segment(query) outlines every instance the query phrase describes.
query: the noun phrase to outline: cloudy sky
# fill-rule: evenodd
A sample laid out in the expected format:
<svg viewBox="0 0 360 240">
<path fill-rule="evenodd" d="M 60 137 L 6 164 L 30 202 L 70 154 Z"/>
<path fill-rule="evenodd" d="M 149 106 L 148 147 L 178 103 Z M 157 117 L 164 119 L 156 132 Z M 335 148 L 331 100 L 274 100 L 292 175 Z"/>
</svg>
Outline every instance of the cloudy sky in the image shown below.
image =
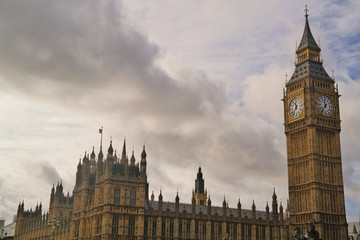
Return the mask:
<svg viewBox="0 0 360 240">
<path fill-rule="evenodd" d="M 296 42 L 300 41 L 304 26 L 304 1 L 290 1 L 284 0 L 262 1 L 215 0 L 207 1 L 182 0 L 80 1 L 22 1 L 0 0 L 0 216 L 5 216 L 9 224 L 20 200 L 25 200 L 25 208 L 34 208 L 40 201 L 47 209 L 51 186 L 61 180 L 66 191 L 72 192 L 75 180 L 76 166 L 81 157 L 94 146 L 98 153 L 100 138 L 98 128 L 104 126 L 104 145 L 107 149 L 111 136 L 115 149 L 121 150 L 125 135 L 129 154 L 133 148 L 138 161 L 145 140 L 148 157 L 148 178 L 151 190 L 157 196 L 161 188 L 166 201 L 174 201 L 178 189 L 181 202 L 189 204 L 198 166 L 202 166 L 206 187 L 214 205 L 221 205 L 224 195 L 230 207 L 235 207 L 239 196 L 244 208 L 250 209 L 253 198 L 258 209 L 264 209 L 275 187 L 280 200 L 285 203 L 288 195 L 285 138 L 283 124 L 283 106 L 281 101 L 286 72 L 290 76 L 294 69 Z M 330 75 L 333 67 L 340 92 L 342 127 L 341 137 L 347 216 L 349 221 L 357 220 L 360 213 L 360 116 L 359 112 L 360 93 L 360 2 L 356 0 L 340 1 L 320 1 L 309 3 L 309 19 L 314 38 L 320 42 L 325 67 Z"/>
</svg>

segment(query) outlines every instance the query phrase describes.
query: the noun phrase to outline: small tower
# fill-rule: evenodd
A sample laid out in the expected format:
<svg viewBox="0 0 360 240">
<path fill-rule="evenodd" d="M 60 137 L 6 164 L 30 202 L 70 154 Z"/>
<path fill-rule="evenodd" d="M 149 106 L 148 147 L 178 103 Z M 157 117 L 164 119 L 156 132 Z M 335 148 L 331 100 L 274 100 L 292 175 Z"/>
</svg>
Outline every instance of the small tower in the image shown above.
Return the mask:
<svg viewBox="0 0 360 240">
<path fill-rule="evenodd" d="M 126 152 L 126 140 L 124 137 L 124 140 L 122 152 L 120 163 L 127 166 L 128 164 L 128 160 Z"/>
<path fill-rule="evenodd" d="M 207 192 L 204 187 L 204 182 L 203 175 L 201 169 L 201 167 L 199 167 L 198 170 L 197 177 L 195 181 L 195 192 L 193 193 L 196 203 L 196 205 L 201 205 L 206 206 L 207 194 Z"/>
<path fill-rule="evenodd" d="M 278 220 L 278 207 L 277 196 L 275 192 L 275 187 L 274 190 L 272 198 L 272 216 L 273 220 Z"/>
<path fill-rule="evenodd" d="M 178 191 L 177 194 L 175 198 L 175 212 L 178 213 L 179 213 L 179 200 Z"/>
<path fill-rule="evenodd" d="M 110 145 L 108 149 L 108 158 L 112 158 L 113 157 L 113 153 L 114 151 L 112 145 L 112 139 L 110 142 Z"/>
<path fill-rule="evenodd" d="M 241 210 L 242 204 L 241 206 L 240 198 L 239 198 L 237 206 L 238 212 L 238 219 L 241 219 Z"/>
<path fill-rule="evenodd" d="M 141 177 L 142 176 L 146 176 L 146 172 L 147 160 L 146 161 L 147 155 L 145 149 L 145 145 L 143 145 L 143 150 L 141 154 L 140 170 Z"/>
<path fill-rule="evenodd" d="M 266 220 L 269 221 L 270 219 L 269 206 L 267 201 L 265 210 L 266 212 Z"/>
<path fill-rule="evenodd" d="M 252 208 L 252 219 L 255 220 L 256 218 L 256 206 L 254 201 L 253 199 Z"/>
</svg>

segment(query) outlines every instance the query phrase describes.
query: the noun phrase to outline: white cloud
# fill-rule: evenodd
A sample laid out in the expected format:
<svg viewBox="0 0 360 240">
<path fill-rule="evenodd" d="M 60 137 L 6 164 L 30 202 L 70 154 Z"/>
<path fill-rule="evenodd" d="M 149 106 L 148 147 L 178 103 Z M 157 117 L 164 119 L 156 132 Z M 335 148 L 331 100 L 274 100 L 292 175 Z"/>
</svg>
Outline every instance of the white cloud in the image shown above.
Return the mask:
<svg viewBox="0 0 360 240">
<path fill-rule="evenodd" d="M 41 198 L 46 208 L 51 186 L 57 178 L 62 178 L 66 190 L 72 190 L 78 157 L 93 146 L 98 150 L 99 136 L 96 129 L 104 125 L 104 145 L 106 151 L 111 134 L 116 149 L 121 150 L 123 137 L 127 136 L 128 152 L 134 145 L 135 155 L 139 156 L 144 139 L 147 147 L 150 188 L 157 196 L 161 186 L 165 201 L 174 201 L 177 187 L 182 202 L 189 202 L 198 165 L 202 166 L 208 191 L 215 205 L 220 205 L 225 194 L 230 206 L 234 207 L 240 195 L 244 208 L 250 208 L 253 197 L 258 209 L 262 209 L 271 197 L 274 185 L 281 200 L 286 203 L 287 191 L 285 140 L 283 125 L 283 105 L 281 101 L 286 72 L 292 75 L 295 41 L 300 39 L 303 29 L 303 2 L 292 3 L 281 0 L 268 2 L 210 1 L 154 1 L 150 2 L 138 1 L 105 1 L 99 2 L 77 1 L 46 2 L 40 1 L 0 2 L 0 109 L 1 158 L 4 163 L 0 170 L 2 194 L 0 198 L 0 214 L 9 218 L 16 210 L 17 202 L 24 197 L 26 206 L 34 206 Z M 346 69 L 339 77 L 340 90 L 343 95 L 341 112 L 343 123 L 342 142 L 346 195 L 357 202 L 359 173 L 350 169 L 358 169 L 358 140 L 355 129 L 360 119 L 352 109 L 356 108 L 359 79 L 352 79 Z M 328 39 L 330 28 L 323 19 L 333 20 L 324 9 L 328 4 L 316 3 L 311 8 L 310 22 L 314 35 Z M 359 18 L 356 11 L 349 11 L 358 3 L 354 1 L 344 6 L 329 5 L 338 10 L 336 31 L 344 35 L 359 29 L 350 24 L 342 31 L 342 24 Z M 346 59 L 342 57 L 342 63 L 336 62 L 341 53 L 332 50 L 332 39 L 336 39 L 339 49 L 348 47 L 336 36 L 322 42 L 326 65 L 346 66 Z M 358 59 L 355 54 L 349 61 L 357 63 Z"/>
</svg>

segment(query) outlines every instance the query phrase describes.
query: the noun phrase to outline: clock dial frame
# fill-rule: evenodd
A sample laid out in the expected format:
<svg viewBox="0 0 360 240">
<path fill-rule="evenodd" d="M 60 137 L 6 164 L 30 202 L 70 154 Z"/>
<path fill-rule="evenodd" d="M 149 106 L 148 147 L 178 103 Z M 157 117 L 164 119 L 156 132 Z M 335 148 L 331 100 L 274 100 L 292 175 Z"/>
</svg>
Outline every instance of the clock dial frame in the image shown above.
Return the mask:
<svg viewBox="0 0 360 240">
<path fill-rule="evenodd" d="M 328 96 L 322 95 L 318 97 L 317 104 L 319 112 L 323 115 L 328 117 L 332 115 L 334 112 L 334 106 L 333 102 Z"/>
<path fill-rule="evenodd" d="M 304 105 L 303 102 L 302 98 L 298 97 L 294 97 L 290 102 L 289 105 L 289 114 L 292 118 L 296 118 L 300 117 L 301 114 L 303 110 Z"/>
</svg>

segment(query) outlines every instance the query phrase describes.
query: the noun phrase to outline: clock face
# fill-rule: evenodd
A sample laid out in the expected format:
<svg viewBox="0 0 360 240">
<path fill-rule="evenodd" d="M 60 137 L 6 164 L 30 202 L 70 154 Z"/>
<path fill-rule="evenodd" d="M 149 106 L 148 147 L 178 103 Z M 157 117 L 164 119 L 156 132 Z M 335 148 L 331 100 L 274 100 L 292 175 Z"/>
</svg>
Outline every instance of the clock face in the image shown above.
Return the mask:
<svg viewBox="0 0 360 240">
<path fill-rule="evenodd" d="M 329 97 L 325 96 L 320 96 L 318 99 L 317 103 L 319 111 L 325 116 L 329 116 L 333 114 L 334 110 L 334 106 L 333 103 Z"/>
<path fill-rule="evenodd" d="M 303 108 L 303 100 L 301 98 L 297 97 L 296 97 L 292 99 L 289 105 L 289 113 L 292 118 L 296 118 L 299 117 L 302 112 Z"/>
</svg>

